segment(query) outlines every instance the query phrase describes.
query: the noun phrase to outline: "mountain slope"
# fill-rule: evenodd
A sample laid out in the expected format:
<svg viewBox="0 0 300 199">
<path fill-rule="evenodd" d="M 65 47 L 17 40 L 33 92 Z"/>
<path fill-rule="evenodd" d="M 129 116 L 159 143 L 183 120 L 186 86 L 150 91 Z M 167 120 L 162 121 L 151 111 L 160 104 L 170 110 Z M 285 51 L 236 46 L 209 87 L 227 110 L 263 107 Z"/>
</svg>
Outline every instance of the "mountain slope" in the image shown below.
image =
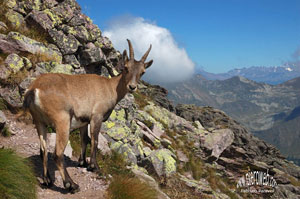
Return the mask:
<svg viewBox="0 0 300 199">
<path fill-rule="evenodd" d="M 289 80 L 300 76 L 300 67 L 299 63 L 288 63 L 283 66 L 273 67 L 255 66 L 247 68 L 234 69 L 229 71 L 225 73 L 216 74 L 207 72 L 201 69 L 197 71 L 198 74 L 203 75 L 206 79 L 211 80 L 223 80 L 228 79 L 235 76 L 241 76 L 254 81 L 268 84 L 275 85 L 282 83 Z"/>
<path fill-rule="evenodd" d="M 283 153 L 291 158 L 299 157 L 300 153 L 299 143 L 300 139 L 298 135 L 298 123 L 297 125 L 298 111 L 294 108 L 299 106 L 300 102 L 300 78 L 296 78 L 279 85 L 270 85 L 262 83 L 258 83 L 241 77 L 234 77 L 224 80 L 207 80 L 198 74 L 190 80 L 180 83 L 166 86 L 169 90 L 169 98 L 178 103 L 185 103 L 194 104 L 202 106 L 212 106 L 225 111 L 228 114 L 258 136 L 268 142 L 273 144 L 281 149 Z"/>
</svg>

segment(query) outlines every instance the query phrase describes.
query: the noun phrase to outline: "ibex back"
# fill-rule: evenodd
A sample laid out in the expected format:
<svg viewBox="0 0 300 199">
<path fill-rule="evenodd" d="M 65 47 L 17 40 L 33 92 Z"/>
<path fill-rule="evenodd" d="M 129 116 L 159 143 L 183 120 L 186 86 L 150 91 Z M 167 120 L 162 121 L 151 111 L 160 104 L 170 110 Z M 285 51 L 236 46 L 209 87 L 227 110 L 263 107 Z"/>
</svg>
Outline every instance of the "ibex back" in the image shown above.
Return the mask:
<svg viewBox="0 0 300 199">
<path fill-rule="evenodd" d="M 79 190 L 79 186 L 73 182 L 65 168 L 63 154 L 69 138 L 69 134 L 70 130 L 79 128 L 81 140 L 81 154 L 79 160 L 79 165 L 84 166 L 93 171 L 99 171 L 99 167 L 96 158 L 98 139 L 98 135 L 100 131 L 102 122 L 107 120 L 115 106 L 127 93 L 136 91 L 138 82 L 145 71 L 154 61 L 144 63 L 151 49 L 151 45 L 139 62 L 134 59 L 134 52 L 130 41 L 127 39 L 129 45 L 130 57 L 128 58 L 126 50 L 124 50 L 122 60 L 124 68 L 121 74 L 110 79 L 92 74 L 71 75 L 61 74 L 44 74 L 40 76 L 31 84 L 26 93 L 23 105 L 25 109 L 30 111 L 40 139 L 40 151 L 43 162 L 43 180 L 45 185 L 50 186 L 53 182 L 50 177 L 47 165 L 47 148 L 46 144 L 47 136 L 47 126 L 52 126 L 56 132 L 56 142 L 54 158 L 58 169 L 62 177 L 65 188 L 73 193 Z M 87 132 L 88 124 L 90 124 L 91 140 L 91 157 L 88 165 L 86 161 L 86 148 L 89 140 Z"/>
</svg>

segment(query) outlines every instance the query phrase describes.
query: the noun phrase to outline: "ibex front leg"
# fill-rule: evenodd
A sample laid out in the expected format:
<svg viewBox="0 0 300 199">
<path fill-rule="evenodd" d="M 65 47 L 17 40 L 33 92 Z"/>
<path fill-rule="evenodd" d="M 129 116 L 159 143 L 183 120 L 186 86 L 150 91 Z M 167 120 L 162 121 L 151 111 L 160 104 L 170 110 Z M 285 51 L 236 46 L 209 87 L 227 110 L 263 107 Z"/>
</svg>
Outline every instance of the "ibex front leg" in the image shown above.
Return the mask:
<svg viewBox="0 0 300 199">
<path fill-rule="evenodd" d="M 90 165 L 88 166 L 88 170 L 91 171 L 101 172 L 100 171 L 100 169 L 96 159 L 98 142 L 98 136 L 101 129 L 102 119 L 102 117 L 98 116 L 93 116 L 90 123 L 91 142 L 91 154 Z"/>
</svg>

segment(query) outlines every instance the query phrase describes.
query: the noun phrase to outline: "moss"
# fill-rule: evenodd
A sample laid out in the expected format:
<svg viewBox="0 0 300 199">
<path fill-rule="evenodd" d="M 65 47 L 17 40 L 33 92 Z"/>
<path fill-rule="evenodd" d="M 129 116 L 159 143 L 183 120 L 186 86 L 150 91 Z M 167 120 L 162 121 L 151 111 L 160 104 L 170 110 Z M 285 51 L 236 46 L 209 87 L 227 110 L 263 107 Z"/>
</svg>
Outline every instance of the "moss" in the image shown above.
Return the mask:
<svg viewBox="0 0 300 199">
<path fill-rule="evenodd" d="M 106 122 L 107 129 L 108 127 L 109 129 L 115 126 L 115 123 L 110 121 Z"/>
<path fill-rule="evenodd" d="M 36 193 L 36 186 L 37 182 L 30 164 L 24 159 L 15 154 L 16 153 L 9 149 L 0 149 L 0 198 L 6 199 L 4 198 L 25 199 L 33 199 L 37 198 Z"/>
<path fill-rule="evenodd" d="M 161 162 L 163 162 L 164 171 L 163 172 L 167 175 L 165 176 L 170 176 L 171 174 L 176 172 L 176 162 L 172 156 L 170 152 L 170 151 L 163 149 L 156 152 L 155 153 L 151 158 L 152 162 L 156 162 L 155 158 L 156 158 Z"/>
<path fill-rule="evenodd" d="M 5 137 L 10 137 L 12 133 L 11 132 L 7 126 L 5 126 L 1 131 L 1 135 Z"/>
<path fill-rule="evenodd" d="M 119 127 L 115 126 L 113 127 L 109 129 L 108 128 L 107 134 L 112 138 L 116 140 L 121 140 L 127 137 L 128 137 L 131 132 L 129 128 L 126 126 Z"/>
<path fill-rule="evenodd" d="M 2 98 L 0 98 L 0 110 L 4 110 L 8 109 L 6 101 Z"/>
</svg>

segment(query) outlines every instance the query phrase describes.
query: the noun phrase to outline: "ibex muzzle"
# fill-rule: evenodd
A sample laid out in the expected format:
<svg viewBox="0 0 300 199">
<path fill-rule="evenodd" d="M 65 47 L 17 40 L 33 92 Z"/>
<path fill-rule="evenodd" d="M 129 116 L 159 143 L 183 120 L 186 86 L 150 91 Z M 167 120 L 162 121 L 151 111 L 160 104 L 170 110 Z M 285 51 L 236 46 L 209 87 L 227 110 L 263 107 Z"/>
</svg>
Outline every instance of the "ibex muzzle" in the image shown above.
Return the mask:
<svg viewBox="0 0 300 199">
<path fill-rule="evenodd" d="M 41 155 L 43 162 L 43 176 L 44 184 L 50 186 L 53 182 L 49 175 L 47 164 L 47 148 L 46 144 L 47 136 L 47 126 L 51 126 L 55 128 L 56 134 L 56 142 L 54 158 L 63 180 L 65 188 L 73 193 L 79 190 L 79 186 L 72 181 L 64 165 L 63 154 L 69 138 L 69 134 L 70 130 L 80 128 L 81 146 L 81 154 L 79 160 L 79 166 L 87 166 L 88 170 L 99 171 L 99 167 L 96 158 L 98 139 L 98 135 L 100 131 L 102 122 L 107 120 L 115 106 L 127 93 L 136 91 L 138 82 L 144 73 L 146 68 L 150 67 L 153 61 L 145 62 L 146 59 L 151 49 L 151 45 L 139 62 L 134 59 L 134 53 L 131 42 L 128 40 L 130 56 L 128 57 L 125 49 L 123 53 L 122 62 L 124 69 L 121 74 L 110 79 L 100 76 L 92 74 L 71 75 L 61 74 L 44 74 L 38 77 L 29 87 L 25 95 L 23 106 L 25 109 L 30 111 L 40 139 L 41 151 Z M 91 140 L 91 158 L 88 165 L 86 161 L 86 148 L 89 140 L 87 132 L 88 124 L 90 124 Z"/>
</svg>

